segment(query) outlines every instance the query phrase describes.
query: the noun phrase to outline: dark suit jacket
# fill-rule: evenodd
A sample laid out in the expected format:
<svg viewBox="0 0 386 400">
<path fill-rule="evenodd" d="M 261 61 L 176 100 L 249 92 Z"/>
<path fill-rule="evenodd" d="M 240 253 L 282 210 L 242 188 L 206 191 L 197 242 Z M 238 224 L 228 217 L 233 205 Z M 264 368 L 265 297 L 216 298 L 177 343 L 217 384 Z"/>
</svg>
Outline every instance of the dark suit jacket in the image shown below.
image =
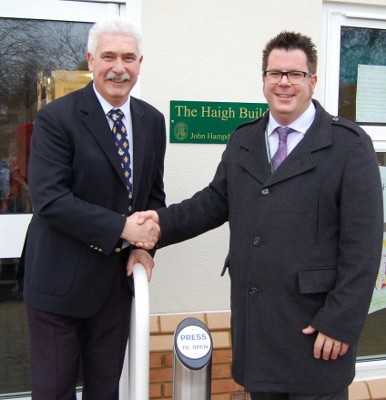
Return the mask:
<svg viewBox="0 0 386 400">
<path fill-rule="evenodd" d="M 118 155 L 106 117 L 90 83 L 84 88 L 50 103 L 38 113 L 33 134 L 29 167 L 29 185 L 34 207 L 34 214 L 28 230 L 25 259 L 25 280 L 24 295 L 26 303 L 35 308 L 49 312 L 79 317 L 86 317 L 94 314 L 101 308 L 108 293 L 116 268 L 123 268 L 129 251 L 117 252 L 121 245 L 120 235 L 124 227 L 128 206 L 128 198 Z M 134 211 L 165 206 L 165 197 L 163 184 L 164 158 L 166 142 L 164 115 L 143 101 L 131 97 L 131 112 L 133 129 L 134 195 Z"/>
<path fill-rule="evenodd" d="M 315 101 L 316 117 L 307 134 L 276 171 L 272 173 L 268 159 L 264 133 L 268 116 L 240 127 L 234 132 L 224 152 L 215 176 L 209 186 L 196 194 L 193 198 L 159 211 L 161 226 L 161 240 L 160 247 L 192 237 L 229 221 L 230 233 L 230 246 L 227 264 L 231 281 L 232 340 L 233 346 L 233 374 L 236 381 L 252 392 L 279 392 L 319 394 L 337 391 L 348 385 L 354 377 L 356 345 L 368 311 L 369 304 L 380 263 L 383 229 L 382 195 L 379 168 L 371 140 L 362 129 L 348 121 L 330 115 Z M 314 335 L 304 336 L 301 330 L 310 324 L 321 332 L 333 338 L 350 344 L 350 352 L 335 361 L 316 360 L 313 356 Z"/>
</svg>

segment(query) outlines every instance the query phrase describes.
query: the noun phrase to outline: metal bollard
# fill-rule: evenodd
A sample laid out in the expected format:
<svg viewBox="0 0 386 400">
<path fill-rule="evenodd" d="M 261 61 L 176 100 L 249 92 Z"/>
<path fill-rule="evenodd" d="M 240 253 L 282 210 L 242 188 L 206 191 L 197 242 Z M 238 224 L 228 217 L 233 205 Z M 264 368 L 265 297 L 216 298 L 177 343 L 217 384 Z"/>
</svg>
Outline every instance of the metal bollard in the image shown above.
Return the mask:
<svg viewBox="0 0 386 400">
<path fill-rule="evenodd" d="M 173 400 L 209 400 L 211 396 L 211 375 L 212 353 L 212 339 L 209 331 L 205 324 L 195 318 L 186 318 L 178 326 L 175 332 L 174 339 L 174 354 L 173 377 Z"/>
</svg>

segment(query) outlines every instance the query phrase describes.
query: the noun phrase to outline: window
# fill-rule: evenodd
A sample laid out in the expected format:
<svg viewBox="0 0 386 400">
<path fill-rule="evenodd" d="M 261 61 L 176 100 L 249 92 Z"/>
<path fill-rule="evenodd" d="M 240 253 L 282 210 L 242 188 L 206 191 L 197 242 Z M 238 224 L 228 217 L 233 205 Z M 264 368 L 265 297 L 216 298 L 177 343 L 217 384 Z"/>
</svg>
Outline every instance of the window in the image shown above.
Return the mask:
<svg viewBox="0 0 386 400">
<path fill-rule="evenodd" d="M 386 138 L 386 115 L 385 111 L 386 87 L 386 54 L 384 50 L 386 46 L 386 6 L 374 6 L 359 4 L 339 4 L 332 1 L 324 2 L 324 25 L 326 33 L 324 54 L 321 54 L 321 66 L 320 71 L 325 71 L 325 106 L 330 113 L 343 116 L 361 125 L 372 138 L 376 149 L 382 176 L 384 176 L 384 200 L 386 192 Z M 386 338 L 384 333 L 386 326 L 386 249 L 384 248 L 378 277 L 368 318 L 361 337 L 358 348 L 358 358 L 356 379 L 372 379 L 384 377 L 386 373 Z"/>
<path fill-rule="evenodd" d="M 2 60 L 0 64 L 1 89 L 0 94 L 0 210 L 1 214 L 14 213 L 32 213 L 32 206 L 28 190 L 27 170 L 29 154 L 30 138 L 32 134 L 34 117 L 36 113 L 44 104 L 73 90 L 78 87 L 84 86 L 91 78 L 87 68 L 87 63 L 85 59 L 87 36 L 91 23 L 45 21 L 39 20 L 0 18 L 0 35 L 1 39 L 0 52 Z"/>
<path fill-rule="evenodd" d="M 385 107 L 386 101 L 386 29 L 378 29 L 363 27 L 341 26 L 341 38 L 339 85 L 339 103 L 338 114 L 358 123 L 362 125 L 386 125 L 386 111 Z"/>
</svg>

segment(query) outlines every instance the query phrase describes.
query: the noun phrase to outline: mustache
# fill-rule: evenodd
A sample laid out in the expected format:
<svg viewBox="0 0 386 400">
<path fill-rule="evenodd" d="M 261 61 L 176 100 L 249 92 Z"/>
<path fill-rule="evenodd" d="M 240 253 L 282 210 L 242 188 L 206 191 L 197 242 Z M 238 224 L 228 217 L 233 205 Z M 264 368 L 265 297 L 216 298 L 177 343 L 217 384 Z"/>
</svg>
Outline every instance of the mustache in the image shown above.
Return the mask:
<svg viewBox="0 0 386 400">
<path fill-rule="evenodd" d="M 125 72 L 124 74 L 120 75 L 119 75 L 112 71 L 109 71 L 106 76 L 105 78 L 108 80 L 118 80 L 122 82 L 125 81 L 130 81 L 131 77 L 129 73 Z"/>
</svg>

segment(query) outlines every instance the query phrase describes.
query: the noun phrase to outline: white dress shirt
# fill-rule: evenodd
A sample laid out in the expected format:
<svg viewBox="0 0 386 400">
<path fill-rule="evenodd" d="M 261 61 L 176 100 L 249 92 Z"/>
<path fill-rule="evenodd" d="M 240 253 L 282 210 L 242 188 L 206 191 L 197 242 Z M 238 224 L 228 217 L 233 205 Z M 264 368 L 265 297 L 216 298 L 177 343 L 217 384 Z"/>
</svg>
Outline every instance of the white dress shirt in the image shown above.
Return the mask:
<svg viewBox="0 0 386 400">
<path fill-rule="evenodd" d="M 113 121 L 106 115 L 110 110 L 114 108 L 114 109 L 118 108 L 122 111 L 124 115 L 122 121 L 126 127 L 127 135 L 127 139 L 129 143 L 130 162 L 130 166 L 132 174 L 134 173 L 133 168 L 133 133 L 131 116 L 130 107 L 130 95 L 126 102 L 120 107 L 114 107 L 110 104 L 99 94 L 94 85 L 94 90 L 97 97 L 101 105 L 106 116 L 108 122 L 111 129 L 113 128 Z"/>
<path fill-rule="evenodd" d="M 316 111 L 314 104 L 311 101 L 310 104 L 303 114 L 289 125 L 288 126 L 294 130 L 288 135 L 287 140 L 287 156 L 291 152 L 302 139 L 311 125 L 315 117 Z M 272 157 L 276 152 L 278 148 L 279 144 L 279 139 L 277 131 L 276 133 L 276 128 L 281 125 L 275 120 L 271 113 L 269 115 L 269 121 L 266 130 L 266 134 L 267 150 L 269 162 L 271 162 Z"/>
</svg>

